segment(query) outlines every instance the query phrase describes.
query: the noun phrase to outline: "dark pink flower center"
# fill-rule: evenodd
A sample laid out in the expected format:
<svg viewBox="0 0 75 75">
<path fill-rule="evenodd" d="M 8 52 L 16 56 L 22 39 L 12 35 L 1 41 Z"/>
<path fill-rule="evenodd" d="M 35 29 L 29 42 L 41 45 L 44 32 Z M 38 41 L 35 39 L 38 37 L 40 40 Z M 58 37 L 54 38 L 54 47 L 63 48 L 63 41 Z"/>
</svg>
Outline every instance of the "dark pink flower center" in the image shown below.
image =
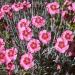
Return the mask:
<svg viewBox="0 0 75 75">
<path fill-rule="evenodd" d="M 10 62 L 10 64 L 9 62 L 7 66 L 10 68 L 12 67 L 13 63 Z"/>
<path fill-rule="evenodd" d="M 27 65 L 30 64 L 30 58 L 26 57 L 25 57 L 23 62 L 25 62 L 23 63 Z"/>
<path fill-rule="evenodd" d="M 46 40 L 47 38 L 48 40 L 48 33 L 43 33 L 42 38 Z"/>
<path fill-rule="evenodd" d="M 39 17 L 37 17 L 35 21 L 35 22 L 40 23 L 42 22 L 42 19 Z"/>
<path fill-rule="evenodd" d="M 4 10 L 8 10 L 8 8 L 10 7 L 6 6 L 2 9 Z"/>
<path fill-rule="evenodd" d="M 49 7 L 53 10 L 56 10 L 57 9 L 56 5 L 52 5 Z"/>
<path fill-rule="evenodd" d="M 15 7 L 19 8 L 21 5 L 20 3 L 16 4 L 15 3 Z"/>
<path fill-rule="evenodd" d="M 70 39 L 71 38 L 71 34 L 67 33 L 66 33 L 65 37 L 66 39 Z"/>
<path fill-rule="evenodd" d="M 10 50 L 8 53 L 8 56 L 11 57 L 17 54 L 16 53 L 14 50 Z"/>
<path fill-rule="evenodd" d="M 5 54 L 4 53 L 0 53 L 0 60 L 1 60 L 5 58 Z"/>
<path fill-rule="evenodd" d="M 66 20 L 69 16 L 69 14 L 67 13 L 65 13 L 64 18 L 66 18 Z"/>
<path fill-rule="evenodd" d="M 24 36 L 27 36 L 31 33 L 27 30 L 24 30 L 23 33 Z"/>
<path fill-rule="evenodd" d="M 26 22 L 22 22 L 20 25 L 21 27 L 25 27 L 26 26 Z"/>
<path fill-rule="evenodd" d="M 60 41 L 58 46 L 61 48 L 64 48 L 65 46 L 64 42 L 62 41 Z"/>
<path fill-rule="evenodd" d="M 30 46 L 33 50 L 34 49 L 37 48 L 37 44 L 34 42 L 32 42 Z"/>
</svg>

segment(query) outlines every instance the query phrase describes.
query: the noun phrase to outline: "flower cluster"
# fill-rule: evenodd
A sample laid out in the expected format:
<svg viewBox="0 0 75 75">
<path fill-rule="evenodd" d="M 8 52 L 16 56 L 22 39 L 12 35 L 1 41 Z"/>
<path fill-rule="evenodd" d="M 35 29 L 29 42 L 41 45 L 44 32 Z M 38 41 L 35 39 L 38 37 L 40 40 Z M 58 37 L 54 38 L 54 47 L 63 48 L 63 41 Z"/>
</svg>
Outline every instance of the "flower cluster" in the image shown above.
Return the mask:
<svg viewBox="0 0 75 75">
<path fill-rule="evenodd" d="M 34 54 L 38 53 L 39 52 L 43 49 L 42 47 L 46 45 L 47 46 L 51 47 L 52 46 L 53 46 L 52 49 L 53 49 L 60 53 L 66 53 L 69 48 L 70 47 L 69 42 L 73 42 L 74 36 L 74 34 L 72 30 L 66 27 L 67 28 L 64 28 L 65 26 L 63 28 L 62 24 L 64 24 L 64 21 L 66 25 L 67 23 L 64 20 L 70 21 L 70 23 L 75 23 L 75 2 L 74 2 L 67 0 L 66 0 L 61 8 L 59 2 L 53 2 L 47 3 L 45 7 L 46 11 L 46 14 L 47 12 L 49 16 L 50 14 L 50 19 L 48 20 L 52 21 L 49 23 L 53 25 L 48 26 L 50 27 L 50 30 L 46 28 L 47 23 L 47 19 L 45 17 L 38 14 L 34 15 L 32 15 L 30 19 L 25 17 L 26 18 L 22 18 L 22 17 L 18 19 L 18 22 L 14 25 L 16 25 L 15 29 L 17 29 L 14 31 L 19 31 L 15 33 L 18 33 L 19 40 L 22 42 L 25 42 L 26 46 L 26 49 L 24 49 L 24 54 L 21 55 L 20 58 L 19 62 L 21 67 L 25 69 L 23 70 L 27 70 L 33 67 L 35 64 Z M 17 55 L 19 51 L 18 49 L 17 51 L 17 46 L 15 49 L 14 45 L 12 48 L 6 49 L 5 47 L 5 43 L 3 39 L 1 37 L 0 40 L 0 65 L 4 64 L 6 65 L 6 69 L 9 71 L 13 71 L 15 69 L 15 65 L 14 63 L 17 58 L 18 58 Z M 30 2 L 24 1 L 22 2 L 13 3 L 12 5 L 8 4 L 3 5 L 0 10 L 0 20 L 4 18 L 6 14 L 7 15 L 9 15 L 5 17 L 8 17 L 9 16 L 8 20 L 9 19 L 13 17 L 14 15 L 15 17 L 14 12 L 16 13 L 20 11 L 21 10 L 23 11 L 29 9 L 31 6 Z M 55 21 L 56 17 L 58 17 L 57 21 L 59 18 L 58 14 L 59 16 L 60 14 L 61 18 L 60 25 L 57 26 L 56 20 Z M 69 16 L 72 16 L 71 19 L 67 20 L 68 17 L 69 19 Z M 61 27 L 63 30 L 63 32 L 61 31 L 60 30 Z M 51 34 L 54 33 L 55 35 Z M 60 69 L 59 65 L 58 66 Z M 56 24 L 54 24 L 55 22 Z M 49 45 L 51 44 L 51 46 Z M 54 31 L 56 32 L 53 32 Z M 35 33 L 36 32 L 38 33 Z M 61 32 L 63 33 L 60 33 Z"/>
<path fill-rule="evenodd" d="M 64 53 L 67 49 L 68 51 L 69 45 L 68 41 L 69 43 L 69 41 L 73 41 L 74 36 L 72 32 L 73 31 L 67 30 L 66 30 L 62 33 L 61 37 L 57 38 L 57 41 L 55 45 L 55 49 L 61 53 Z"/>
<path fill-rule="evenodd" d="M 30 8 L 31 6 L 30 2 L 24 1 L 22 2 L 20 2 L 12 4 L 13 5 L 7 4 L 3 5 L 0 10 L 0 18 L 1 20 L 4 16 L 6 14 L 11 17 L 12 17 L 12 14 L 14 11 L 17 12 L 21 10 L 25 10 L 24 11 Z"/>
<path fill-rule="evenodd" d="M 15 61 L 16 60 L 18 51 L 17 49 L 13 47 L 9 49 L 5 49 L 5 43 L 3 39 L 1 37 L 0 40 L 0 65 L 5 64 L 6 65 L 6 69 L 10 71 L 14 70 L 15 68 L 14 60 Z M 13 64 L 10 64 L 11 63 Z"/>
<path fill-rule="evenodd" d="M 37 38 L 35 38 L 33 30 L 33 26 L 34 27 L 38 29 L 40 29 L 40 28 L 45 26 L 45 19 L 43 17 L 39 16 L 33 16 L 31 20 L 32 21 L 30 21 L 25 18 L 26 19 L 22 19 L 18 22 L 17 27 L 19 34 L 19 38 L 23 41 L 27 41 L 27 45 L 28 53 L 23 55 L 22 57 L 21 55 L 21 58 L 20 63 L 22 67 L 26 70 L 32 67 L 33 65 L 32 61 L 31 63 L 32 59 L 32 56 L 30 56 L 34 53 L 36 53 L 36 52 L 41 50 L 41 43 L 45 44 L 49 44 L 49 43 L 51 39 L 51 32 L 49 32 L 46 30 L 45 29 L 40 31 L 38 34 L 39 37 Z"/>
</svg>

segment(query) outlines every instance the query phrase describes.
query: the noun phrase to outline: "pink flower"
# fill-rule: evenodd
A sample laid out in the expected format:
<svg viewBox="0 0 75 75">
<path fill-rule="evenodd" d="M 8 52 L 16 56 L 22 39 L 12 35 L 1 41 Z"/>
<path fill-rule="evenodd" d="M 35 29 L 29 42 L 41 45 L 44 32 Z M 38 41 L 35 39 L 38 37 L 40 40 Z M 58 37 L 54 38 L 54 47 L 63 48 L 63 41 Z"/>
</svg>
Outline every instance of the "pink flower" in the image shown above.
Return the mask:
<svg viewBox="0 0 75 75">
<path fill-rule="evenodd" d="M 52 14 L 56 14 L 59 13 L 59 4 L 56 2 L 51 2 L 53 3 L 48 3 L 46 7 L 48 12 L 48 13 Z"/>
<path fill-rule="evenodd" d="M 25 54 L 21 56 L 20 63 L 21 66 L 26 70 L 27 70 L 34 66 L 34 63 L 32 54 L 28 53 L 25 53 Z"/>
<path fill-rule="evenodd" d="M 73 3 L 72 4 L 72 10 L 75 11 L 75 2 Z"/>
<path fill-rule="evenodd" d="M 0 65 L 4 63 L 5 63 L 6 59 L 5 55 L 5 51 L 0 51 Z"/>
<path fill-rule="evenodd" d="M 9 12 L 11 8 L 10 5 L 6 4 L 8 5 L 3 5 L 1 9 L 2 12 L 7 13 Z"/>
<path fill-rule="evenodd" d="M 31 6 L 30 2 L 28 2 L 24 1 L 23 4 L 25 10 L 28 8 L 32 7 Z"/>
<path fill-rule="evenodd" d="M 14 3 L 12 6 L 12 9 L 17 12 L 22 9 L 23 9 L 23 3 L 19 2 L 18 3 Z"/>
<path fill-rule="evenodd" d="M 32 23 L 35 27 L 39 28 L 44 26 L 45 24 L 45 19 L 43 17 L 39 16 L 33 16 L 32 19 Z"/>
<path fill-rule="evenodd" d="M 62 38 L 57 38 L 57 41 L 55 45 L 55 48 L 58 52 L 63 53 L 69 48 L 68 41 Z"/>
<path fill-rule="evenodd" d="M 69 16 L 68 11 L 64 10 L 64 12 L 63 10 L 61 14 L 62 18 L 67 19 Z"/>
<path fill-rule="evenodd" d="M 21 19 L 18 23 L 17 27 L 19 31 L 23 29 L 25 29 L 25 27 L 28 27 L 30 23 L 30 21 L 26 19 Z"/>
<path fill-rule="evenodd" d="M 64 5 L 70 5 L 72 2 L 72 0 L 65 0 Z"/>
<path fill-rule="evenodd" d="M 0 39 L 0 51 L 4 49 L 5 43 L 3 39 L 1 37 Z"/>
<path fill-rule="evenodd" d="M 12 60 L 16 60 L 18 51 L 17 50 L 17 49 L 12 47 L 12 48 L 6 50 L 6 63 L 8 63 L 12 61 Z"/>
<path fill-rule="evenodd" d="M 35 53 L 41 49 L 40 45 L 40 41 L 36 39 L 33 39 L 29 41 L 27 45 L 27 48 L 29 52 L 34 53 Z"/>
<path fill-rule="evenodd" d="M 72 4 L 68 6 L 68 10 L 72 11 L 73 9 L 72 8 Z"/>
<path fill-rule="evenodd" d="M 0 11 L 0 21 L 4 16 L 4 12 Z"/>
<path fill-rule="evenodd" d="M 67 40 L 68 41 L 73 41 L 74 36 L 72 31 L 68 30 L 65 30 L 62 34 L 62 38 Z"/>
<path fill-rule="evenodd" d="M 43 30 L 39 32 L 39 38 L 42 43 L 46 44 L 50 42 L 51 38 L 51 32 L 47 32 L 47 30 Z"/>
<path fill-rule="evenodd" d="M 19 37 L 21 40 L 25 40 L 28 41 L 32 38 L 33 34 L 32 30 L 30 30 L 32 29 L 28 27 L 24 29 L 19 32 Z"/>
<path fill-rule="evenodd" d="M 9 71 L 13 71 L 15 68 L 15 64 L 12 62 L 10 62 L 6 64 L 6 69 Z"/>
</svg>

